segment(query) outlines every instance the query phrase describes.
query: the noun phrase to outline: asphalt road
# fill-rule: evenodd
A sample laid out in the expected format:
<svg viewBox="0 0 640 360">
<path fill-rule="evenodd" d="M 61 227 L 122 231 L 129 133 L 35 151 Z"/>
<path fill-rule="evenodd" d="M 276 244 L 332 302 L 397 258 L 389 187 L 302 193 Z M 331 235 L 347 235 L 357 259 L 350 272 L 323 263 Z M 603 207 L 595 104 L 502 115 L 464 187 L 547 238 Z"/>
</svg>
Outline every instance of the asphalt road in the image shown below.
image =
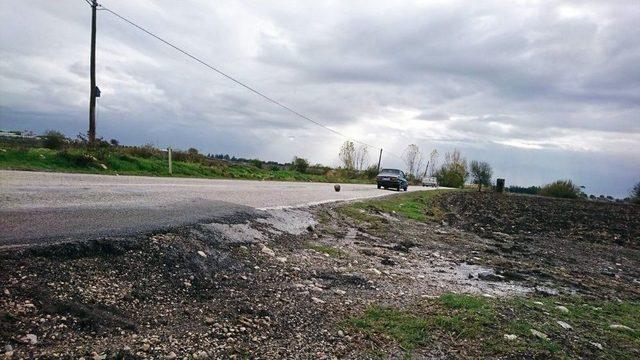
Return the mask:
<svg viewBox="0 0 640 360">
<path fill-rule="evenodd" d="M 262 209 L 303 206 L 334 201 L 368 198 L 390 194 L 391 191 L 379 190 L 373 185 L 341 184 L 341 192 L 334 192 L 333 184 L 319 183 L 202 179 L 117 176 L 11 171 L 0 171 L 0 247 L 61 241 L 73 239 L 125 235 L 200 222 L 225 220 L 229 222 L 240 221 Z M 414 191 L 422 188 L 410 186 L 409 191 Z"/>
</svg>

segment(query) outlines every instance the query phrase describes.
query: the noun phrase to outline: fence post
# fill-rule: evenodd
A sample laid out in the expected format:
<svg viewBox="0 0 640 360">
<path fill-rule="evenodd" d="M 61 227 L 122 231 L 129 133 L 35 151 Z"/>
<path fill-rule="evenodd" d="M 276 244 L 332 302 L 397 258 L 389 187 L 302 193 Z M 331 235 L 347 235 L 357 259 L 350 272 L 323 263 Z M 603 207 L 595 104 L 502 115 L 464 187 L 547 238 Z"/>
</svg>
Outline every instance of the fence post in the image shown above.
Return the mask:
<svg viewBox="0 0 640 360">
<path fill-rule="evenodd" d="M 170 146 L 168 149 L 168 163 L 169 175 L 172 175 L 172 149 Z"/>
</svg>

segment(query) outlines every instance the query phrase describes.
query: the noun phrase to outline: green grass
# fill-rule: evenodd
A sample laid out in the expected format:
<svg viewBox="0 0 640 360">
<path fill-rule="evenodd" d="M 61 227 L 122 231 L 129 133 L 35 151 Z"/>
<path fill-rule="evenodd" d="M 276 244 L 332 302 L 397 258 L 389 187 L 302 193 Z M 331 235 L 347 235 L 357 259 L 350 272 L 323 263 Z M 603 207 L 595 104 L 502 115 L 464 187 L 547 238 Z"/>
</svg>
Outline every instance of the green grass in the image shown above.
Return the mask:
<svg viewBox="0 0 640 360">
<path fill-rule="evenodd" d="M 308 244 L 307 247 L 316 251 L 322 253 L 329 255 L 330 257 L 337 258 L 341 258 L 346 257 L 346 253 L 342 250 L 338 248 L 326 245 L 320 244 Z"/>
<path fill-rule="evenodd" d="M 619 302 L 585 299 L 577 296 L 556 298 L 525 298 L 489 299 L 479 296 L 448 293 L 436 299 L 427 300 L 406 308 L 396 308 L 374 305 L 364 310 L 361 314 L 346 319 L 342 324 L 344 328 L 365 333 L 369 336 L 392 340 L 409 353 L 416 348 L 427 347 L 456 350 L 478 357 L 503 357 L 588 358 L 597 357 L 615 359 L 636 359 L 640 348 L 640 301 L 623 301 Z M 630 326 L 635 331 L 613 330 L 609 328 L 610 323 Z M 549 340 L 539 339 L 531 334 L 531 328 L 549 335 Z M 556 320 L 566 321 L 574 330 L 564 330 Z M 560 303 L 571 310 L 567 315 L 555 307 Z M 513 341 L 504 340 L 504 334 L 514 334 L 519 337 Z M 592 343 L 600 343 L 604 350 L 599 350 Z"/>
<path fill-rule="evenodd" d="M 360 179 L 349 179 L 302 173 L 292 170 L 275 170 L 263 169 L 250 165 L 225 164 L 221 161 L 217 164 L 207 165 L 200 163 L 177 161 L 173 161 L 173 174 L 169 175 L 167 160 L 159 157 L 140 157 L 117 151 L 110 151 L 102 154 L 86 153 L 79 149 L 64 151 L 51 150 L 42 148 L 31 148 L 26 150 L 18 149 L 3 149 L 0 153 L 0 169 L 25 170 L 39 170 L 60 172 L 133 175 L 211 178 L 230 178 L 264 180 L 293 181 L 337 182 L 346 183 L 367 183 L 371 181 Z M 100 164 L 106 165 L 108 169 L 103 169 Z"/>
<path fill-rule="evenodd" d="M 352 318 L 347 321 L 347 325 L 354 327 L 371 335 L 380 334 L 384 334 L 392 338 L 399 343 L 402 348 L 409 350 L 424 344 L 428 337 L 431 325 L 429 319 L 414 315 L 408 312 L 388 307 L 372 306 L 365 310 L 364 314 L 358 317 Z"/>
<path fill-rule="evenodd" d="M 419 221 L 436 220 L 441 220 L 444 214 L 442 210 L 437 207 L 433 206 L 432 199 L 442 193 L 455 190 L 434 190 L 432 191 L 424 191 L 405 193 L 387 197 L 380 199 L 376 199 L 352 203 L 347 204 L 339 208 L 340 212 L 362 223 L 366 223 L 372 228 L 381 230 L 387 226 L 384 225 L 386 219 L 375 215 L 380 213 L 395 214 L 410 219 Z"/>
</svg>

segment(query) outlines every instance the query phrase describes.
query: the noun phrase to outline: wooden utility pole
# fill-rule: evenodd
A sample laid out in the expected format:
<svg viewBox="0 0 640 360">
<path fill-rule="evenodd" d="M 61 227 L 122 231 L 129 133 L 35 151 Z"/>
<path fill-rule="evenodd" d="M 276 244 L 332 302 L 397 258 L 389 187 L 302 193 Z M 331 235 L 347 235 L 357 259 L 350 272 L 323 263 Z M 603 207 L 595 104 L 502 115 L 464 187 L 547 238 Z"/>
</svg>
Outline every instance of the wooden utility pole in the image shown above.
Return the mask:
<svg viewBox="0 0 640 360">
<path fill-rule="evenodd" d="M 96 15 L 97 1 L 93 0 L 91 2 L 92 15 L 91 34 L 91 44 L 90 67 L 90 87 L 89 120 L 89 124 L 88 139 L 91 146 L 95 143 L 96 135 L 95 113 L 96 95 L 95 63 L 96 47 Z"/>
<path fill-rule="evenodd" d="M 379 155 L 379 159 L 377 169 L 378 173 L 380 172 L 381 160 L 382 153 L 382 149 L 381 147 Z"/>
</svg>

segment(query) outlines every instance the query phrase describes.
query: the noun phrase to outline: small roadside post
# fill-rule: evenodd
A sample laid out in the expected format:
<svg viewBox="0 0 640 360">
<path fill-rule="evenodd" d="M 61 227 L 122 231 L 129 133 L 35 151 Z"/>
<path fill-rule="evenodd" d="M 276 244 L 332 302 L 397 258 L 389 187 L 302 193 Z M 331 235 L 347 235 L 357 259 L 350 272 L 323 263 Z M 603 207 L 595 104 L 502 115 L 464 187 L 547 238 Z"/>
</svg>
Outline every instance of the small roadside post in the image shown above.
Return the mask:
<svg viewBox="0 0 640 360">
<path fill-rule="evenodd" d="M 381 147 L 379 155 L 379 159 L 377 168 L 378 174 L 380 171 L 381 160 L 382 154 L 382 150 L 383 150 Z"/>
<path fill-rule="evenodd" d="M 498 178 L 496 184 L 496 191 L 499 193 L 503 193 L 504 191 L 505 183 L 505 179 L 501 178 Z"/>
<path fill-rule="evenodd" d="M 172 175 L 172 148 L 170 147 L 166 150 L 168 150 L 168 165 L 169 175 Z"/>
</svg>

